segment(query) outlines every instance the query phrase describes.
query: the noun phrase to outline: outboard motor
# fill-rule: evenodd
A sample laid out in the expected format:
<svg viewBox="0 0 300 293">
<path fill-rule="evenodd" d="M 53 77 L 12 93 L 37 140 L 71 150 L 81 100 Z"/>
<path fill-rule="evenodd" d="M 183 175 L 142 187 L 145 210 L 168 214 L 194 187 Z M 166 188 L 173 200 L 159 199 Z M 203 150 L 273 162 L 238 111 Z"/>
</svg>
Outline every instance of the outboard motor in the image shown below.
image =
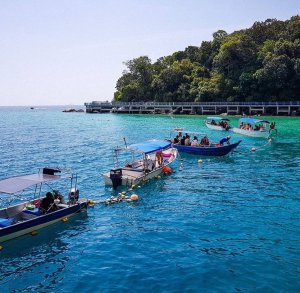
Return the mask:
<svg viewBox="0 0 300 293">
<path fill-rule="evenodd" d="M 120 168 L 116 169 L 111 169 L 110 172 L 110 178 L 112 182 L 113 188 L 114 189 L 115 189 L 119 186 L 122 185 L 122 169 Z"/>
<path fill-rule="evenodd" d="M 79 196 L 79 190 L 74 188 L 72 188 L 69 193 L 69 204 L 76 204 L 78 202 Z"/>
</svg>

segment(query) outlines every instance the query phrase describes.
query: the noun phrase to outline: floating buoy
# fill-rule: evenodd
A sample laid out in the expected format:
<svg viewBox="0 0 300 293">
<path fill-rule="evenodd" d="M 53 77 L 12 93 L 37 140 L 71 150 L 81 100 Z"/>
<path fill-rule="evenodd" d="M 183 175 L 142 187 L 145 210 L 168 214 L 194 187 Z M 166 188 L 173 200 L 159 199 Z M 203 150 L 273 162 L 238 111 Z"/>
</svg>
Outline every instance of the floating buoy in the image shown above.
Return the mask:
<svg viewBox="0 0 300 293">
<path fill-rule="evenodd" d="M 254 147 L 250 150 L 253 152 L 257 151 L 256 150 L 256 148 Z"/>
<path fill-rule="evenodd" d="M 184 170 L 183 169 L 183 163 L 180 163 L 179 170 L 180 171 Z"/>
<path fill-rule="evenodd" d="M 136 194 L 132 194 L 130 197 L 131 201 L 137 201 L 138 199 L 138 195 Z"/>
<path fill-rule="evenodd" d="M 172 173 L 172 169 L 168 166 L 166 166 L 162 168 L 162 172 L 166 174 L 168 174 Z"/>
<path fill-rule="evenodd" d="M 95 204 L 96 203 L 92 200 L 88 200 L 87 203 L 89 207 L 93 207 Z"/>
<path fill-rule="evenodd" d="M 37 231 L 33 231 L 30 233 L 32 236 L 35 236 L 39 233 Z"/>
<path fill-rule="evenodd" d="M 203 160 L 199 159 L 198 162 L 200 164 L 204 163 L 203 162 Z"/>
<path fill-rule="evenodd" d="M 67 222 L 69 220 L 67 219 L 69 218 L 66 217 L 62 218 L 62 220 L 63 222 Z"/>
</svg>

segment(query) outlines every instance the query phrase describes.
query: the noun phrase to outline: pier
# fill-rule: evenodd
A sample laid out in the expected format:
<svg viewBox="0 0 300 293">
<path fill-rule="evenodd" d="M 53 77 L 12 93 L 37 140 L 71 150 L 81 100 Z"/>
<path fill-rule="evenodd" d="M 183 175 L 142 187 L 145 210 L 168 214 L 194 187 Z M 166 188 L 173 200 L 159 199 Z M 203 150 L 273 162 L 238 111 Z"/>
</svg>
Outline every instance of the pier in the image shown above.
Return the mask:
<svg viewBox="0 0 300 293">
<path fill-rule="evenodd" d="M 110 102 L 92 101 L 94 102 L 85 103 L 86 113 L 110 113 L 145 114 L 189 114 L 206 115 L 213 114 L 218 115 L 222 114 L 235 115 L 272 115 L 295 116 L 300 115 L 300 101 L 290 102 Z"/>
</svg>

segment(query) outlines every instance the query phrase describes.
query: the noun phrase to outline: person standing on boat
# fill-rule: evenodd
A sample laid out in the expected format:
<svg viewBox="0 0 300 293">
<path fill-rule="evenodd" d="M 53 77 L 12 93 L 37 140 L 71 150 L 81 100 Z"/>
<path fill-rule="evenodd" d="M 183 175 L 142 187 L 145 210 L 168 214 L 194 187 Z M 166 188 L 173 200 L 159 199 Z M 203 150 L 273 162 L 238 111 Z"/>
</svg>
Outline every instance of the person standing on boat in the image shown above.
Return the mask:
<svg viewBox="0 0 300 293">
<path fill-rule="evenodd" d="M 228 136 L 220 140 L 219 144 L 221 145 L 219 146 L 223 146 L 224 144 L 225 143 L 230 144 L 229 139 L 230 141 L 231 136 Z"/>
<path fill-rule="evenodd" d="M 156 159 L 158 163 L 158 164 L 160 167 L 163 163 L 163 157 L 162 150 L 158 150 L 157 152 L 156 150 Z"/>
</svg>

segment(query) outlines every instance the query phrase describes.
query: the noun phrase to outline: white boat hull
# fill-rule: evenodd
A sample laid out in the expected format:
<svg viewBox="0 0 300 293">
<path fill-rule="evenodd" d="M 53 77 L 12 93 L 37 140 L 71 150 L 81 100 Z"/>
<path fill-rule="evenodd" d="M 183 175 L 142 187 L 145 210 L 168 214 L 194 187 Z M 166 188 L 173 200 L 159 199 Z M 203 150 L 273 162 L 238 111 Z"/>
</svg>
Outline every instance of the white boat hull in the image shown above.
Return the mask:
<svg viewBox="0 0 300 293">
<path fill-rule="evenodd" d="M 261 130 L 256 131 L 254 130 L 249 130 L 241 129 L 239 128 L 235 127 L 231 130 L 235 133 L 236 133 L 247 136 L 254 137 L 262 138 L 266 138 L 270 137 L 270 135 L 269 131 L 265 130 L 261 131 Z"/>
<path fill-rule="evenodd" d="M 215 125 L 213 125 L 209 123 L 205 122 L 205 125 L 210 129 L 221 131 L 226 131 L 226 129 L 221 126 Z"/>
</svg>

